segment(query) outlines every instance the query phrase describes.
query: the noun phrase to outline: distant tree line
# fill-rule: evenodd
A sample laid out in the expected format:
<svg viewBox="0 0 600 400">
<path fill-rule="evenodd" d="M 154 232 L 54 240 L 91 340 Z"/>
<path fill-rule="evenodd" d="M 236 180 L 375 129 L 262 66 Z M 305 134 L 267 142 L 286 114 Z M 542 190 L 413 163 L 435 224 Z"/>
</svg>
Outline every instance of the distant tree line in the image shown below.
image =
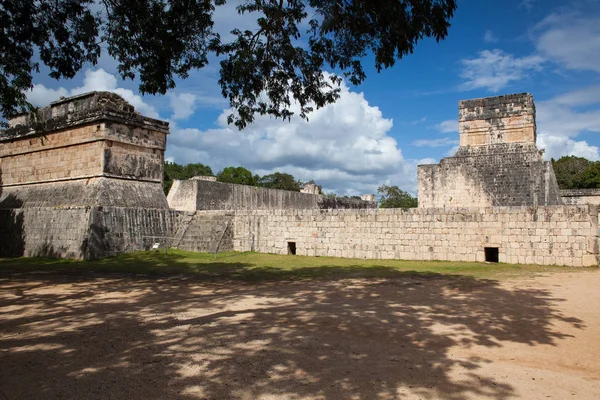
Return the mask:
<svg viewBox="0 0 600 400">
<path fill-rule="evenodd" d="M 164 167 L 164 191 L 167 195 L 174 180 L 184 180 L 189 179 L 195 176 L 215 176 L 218 182 L 230 183 L 284 190 L 295 191 L 299 192 L 305 183 L 310 183 L 315 184 L 314 180 L 303 182 L 297 179 L 291 174 L 279 172 L 260 176 L 241 166 L 235 167 L 232 166 L 226 167 L 215 175 L 210 166 L 198 163 L 183 165 L 166 161 Z M 397 186 L 382 185 L 377 189 L 380 196 L 379 207 L 384 208 L 406 208 L 417 207 L 418 203 L 417 198 L 402 190 Z M 333 192 L 326 196 L 336 196 Z M 360 199 L 358 195 L 351 198 Z"/>
<path fill-rule="evenodd" d="M 290 174 L 278 172 L 261 176 L 254 174 L 246 168 L 240 166 L 236 167 L 231 166 L 226 167 L 215 175 L 210 166 L 198 163 L 183 165 L 171 162 L 165 162 L 164 169 L 164 191 L 167 195 L 174 180 L 184 180 L 189 179 L 195 176 L 215 176 L 218 182 L 230 183 L 276 189 L 279 189 L 299 192 L 303 186 L 303 182 L 294 178 L 294 176 Z"/>
<path fill-rule="evenodd" d="M 561 189 L 575 189 L 600 188 L 600 161 L 594 162 L 582 157 L 570 156 L 564 156 L 556 160 L 552 159 L 552 163 L 558 184 Z"/>
</svg>

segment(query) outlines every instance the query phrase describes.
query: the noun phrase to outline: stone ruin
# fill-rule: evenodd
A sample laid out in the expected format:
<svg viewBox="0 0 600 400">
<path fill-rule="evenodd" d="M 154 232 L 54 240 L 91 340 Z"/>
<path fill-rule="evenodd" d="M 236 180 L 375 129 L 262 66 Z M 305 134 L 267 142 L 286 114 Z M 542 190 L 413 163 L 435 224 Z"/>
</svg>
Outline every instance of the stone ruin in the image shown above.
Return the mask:
<svg viewBox="0 0 600 400">
<path fill-rule="evenodd" d="M 460 145 L 455 156 L 442 159 L 439 164 L 418 166 L 418 189 L 419 207 L 456 207 L 522 206 L 561 205 L 561 196 L 551 163 L 543 160 L 542 153 L 536 146 L 535 106 L 532 95 L 526 93 L 512 95 L 459 101 L 459 125 Z"/>
<path fill-rule="evenodd" d="M 93 92 L 56 101 L 32 114 L 19 116 L 9 121 L 9 127 L 0 137 L 0 256 L 49 256 L 84 259 L 93 259 L 145 248 L 154 241 L 153 236 L 166 236 L 172 232 L 177 214 L 170 210 L 162 189 L 164 154 L 169 123 L 142 116 L 118 95 L 107 92 Z"/>
<path fill-rule="evenodd" d="M 596 193 L 571 194 L 563 205 L 551 166 L 535 146 L 535 110 L 532 95 L 523 94 L 463 101 L 459 104 L 460 146 L 455 156 L 442 159 L 439 164 L 418 166 L 419 209 L 377 209 L 371 196 L 350 203 L 313 193 L 298 193 L 219 183 L 201 178 L 175 182 L 167 200 L 162 191 L 163 163 L 168 124 L 139 114 L 119 96 L 103 91 L 59 100 L 31 115 L 22 115 L 10 121 L 10 128 L 0 136 L 0 256 L 47 256 L 94 259 L 148 248 L 156 243 L 196 251 L 256 251 L 270 253 L 381 259 L 482 261 L 553 265 L 598 266 L 598 205 L 589 204 Z"/>
</svg>

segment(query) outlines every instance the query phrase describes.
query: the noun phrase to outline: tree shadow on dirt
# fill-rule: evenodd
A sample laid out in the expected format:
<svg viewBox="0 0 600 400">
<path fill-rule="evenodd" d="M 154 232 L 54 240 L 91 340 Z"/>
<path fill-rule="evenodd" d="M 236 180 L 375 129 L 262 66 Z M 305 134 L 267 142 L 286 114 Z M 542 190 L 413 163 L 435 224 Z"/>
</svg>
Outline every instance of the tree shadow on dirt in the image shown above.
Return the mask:
<svg viewBox="0 0 600 400">
<path fill-rule="evenodd" d="M 490 359 L 454 356 L 455 350 L 475 346 L 500 347 L 507 343 L 555 345 L 566 336 L 555 327 L 564 323 L 583 329 L 582 321 L 561 314 L 556 307 L 559 301 L 544 290 L 502 288 L 497 281 L 442 275 L 399 272 L 390 269 L 386 278 L 354 279 L 296 279 L 297 275 L 256 281 L 214 280 L 209 282 L 186 276 L 152 278 L 129 275 L 30 273 L 0 275 L 0 391 L 9 398 L 167 399 L 296 398 L 346 399 L 403 398 L 409 394 L 430 398 L 463 399 L 484 397 L 504 400 L 516 394 L 512 383 L 496 380 L 479 371 Z M 345 267 L 343 272 L 360 276 L 363 267 Z"/>
</svg>

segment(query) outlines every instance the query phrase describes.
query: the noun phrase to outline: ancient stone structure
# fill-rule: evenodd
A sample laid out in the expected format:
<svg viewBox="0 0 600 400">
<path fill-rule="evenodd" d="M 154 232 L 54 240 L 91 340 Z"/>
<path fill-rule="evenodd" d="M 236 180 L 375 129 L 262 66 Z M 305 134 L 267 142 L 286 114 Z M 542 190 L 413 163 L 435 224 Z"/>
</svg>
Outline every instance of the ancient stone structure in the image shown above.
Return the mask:
<svg viewBox="0 0 600 400">
<path fill-rule="evenodd" d="M 600 205 L 600 189 L 570 189 L 566 190 L 560 190 L 562 200 L 564 204 L 568 204 L 583 205 L 587 204 L 596 205 Z"/>
<path fill-rule="evenodd" d="M 91 259 L 144 248 L 144 242 L 154 241 L 151 236 L 163 237 L 171 233 L 176 216 L 168 207 L 162 188 L 164 153 L 168 131 L 168 123 L 141 116 L 118 95 L 106 92 L 94 92 L 59 100 L 33 114 L 19 116 L 10 121 L 10 128 L 0 135 L 0 238 L 2 254 L 35 256 L 42 255 Z"/>
<path fill-rule="evenodd" d="M 257 251 L 270 253 L 386 259 L 482 261 L 554 265 L 597 266 L 599 260 L 598 205 L 562 205 L 551 165 L 543 161 L 535 143 L 535 111 L 531 95 L 514 95 L 460 102 L 461 145 L 455 157 L 444 158 L 438 165 L 419 166 L 419 209 L 375 209 L 376 202 L 220 183 L 200 177 L 186 181 L 175 181 L 167 200 L 162 191 L 163 156 L 168 124 L 141 116 L 119 97 L 109 93 L 92 93 L 55 102 L 34 115 L 17 117 L 0 140 L 0 255 L 43 255 L 91 259 L 141 249 L 158 242 L 193 251 Z M 594 197 L 597 193 L 565 194 L 566 203 L 580 203 L 574 198 Z"/>
<path fill-rule="evenodd" d="M 298 192 L 211 181 L 194 179 L 188 180 L 174 180 L 173 184 L 167 197 L 169 206 L 173 209 L 181 211 L 214 210 L 253 210 L 270 209 L 274 210 L 285 209 L 351 208 L 355 209 L 366 208 L 374 208 L 378 205 L 373 201 L 366 201 L 344 197 L 330 197 L 321 195 L 317 193 Z"/>
<path fill-rule="evenodd" d="M 531 94 L 517 94 L 505 96 L 459 101 L 459 124 L 460 146 L 455 156 L 442 159 L 439 164 L 418 166 L 418 189 L 419 207 L 469 207 L 558 205 L 561 201 L 559 190 L 551 163 L 543 160 L 542 154 L 536 146 L 535 108 Z"/>
<path fill-rule="evenodd" d="M 288 254 L 292 248 L 297 255 L 348 257 L 372 259 L 438 260 L 459 261 L 495 261 L 511 263 L 553 265 L 598 266 L 598 206 L 556 206 L 521 207 L 457 208 L 374 209 L 354 210 L 323 210 L 235 211 L 233 217 L 233 248 L 238 251 L 252 250 L 269 253 Z"/>
<path fill-rule="evenodd" d="M 365 201 L 375 202 L 376 201 L 376 197 L 375 194 L 363 194 L 361 197 L 362 200 Z"/>
<path fill-rule="evenodd" d="M 321 188 L 319 185 L 312 183 L 305 183 L 301 190 L 302 193 L 317 194 L 317 195 L 321 193 Z"/>
</svg>

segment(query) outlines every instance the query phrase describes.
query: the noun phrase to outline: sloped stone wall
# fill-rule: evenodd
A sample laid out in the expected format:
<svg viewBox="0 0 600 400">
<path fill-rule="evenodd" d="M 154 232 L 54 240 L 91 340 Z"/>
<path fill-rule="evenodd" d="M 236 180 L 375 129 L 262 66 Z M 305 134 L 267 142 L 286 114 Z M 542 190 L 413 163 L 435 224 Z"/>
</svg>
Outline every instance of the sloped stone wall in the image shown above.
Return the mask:
<svg viewBox="0 0 600 400">
<path fill-rule="evenodd" d="M 233 219 L 234 215 L 232 212 L 212 211 L 200 211 L 195 212 L 189 225 L 184 227 L 185 232 L 177 247 L 179 249 L 198 252 L 225 252 L 234 250 L 233 241 Z"/>
<path fill-rule="evenodd" d="M 34 257 L 42 256 L 77 259 L 96 259 L 150 248 L 153 243 L 161 242 L 161 247 L 168 245 L 178 218 L 177 212 L 171 210 L 115 207 L 91 207 L 72 207 L 0 209 L 0 256 L 7 257 L 23 256 Z"/>
</svg>

